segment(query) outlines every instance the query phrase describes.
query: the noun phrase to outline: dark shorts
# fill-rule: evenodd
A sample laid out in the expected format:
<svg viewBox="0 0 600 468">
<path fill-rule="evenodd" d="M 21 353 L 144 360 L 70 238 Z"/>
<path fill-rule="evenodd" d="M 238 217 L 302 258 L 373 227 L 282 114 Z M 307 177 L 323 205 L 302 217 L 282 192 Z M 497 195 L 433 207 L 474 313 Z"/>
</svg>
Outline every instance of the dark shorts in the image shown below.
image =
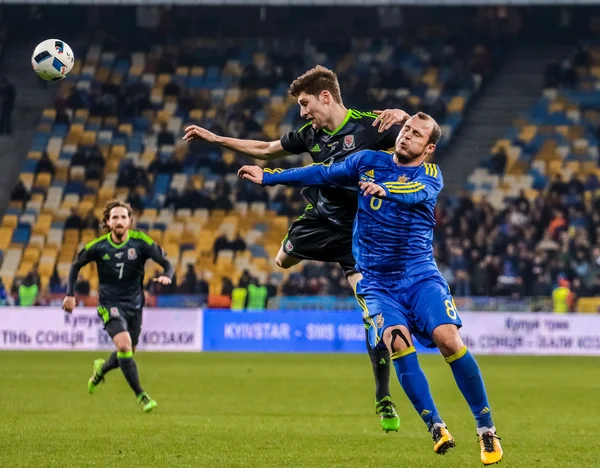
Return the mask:
<svg viewBox="0 0 600 468">
<path fill-rule="evenodd" d="M 317 216 L 313 215 L 312 205 L 309 205 L 304 214 L 292 223 L 282 243 L 282 250 L 288 255 L 300 259 L 339 263 L 347 277 L 357 272 L 355 267 L 356 263 L 352 253 L 352 233 L 331 225 Z"/>
<path fill-rule="evenodd" d="M 136 346 L 138 344 L 142 323 L 142 310 L 138 310 L 124 309 L 120 307 L 112 306 L 98 306 L 98 313 L 103 320 L 105 329 L 111 338 L 122 332 L 129 332 L 132 342 L 132 346 Z"/>
</svg>

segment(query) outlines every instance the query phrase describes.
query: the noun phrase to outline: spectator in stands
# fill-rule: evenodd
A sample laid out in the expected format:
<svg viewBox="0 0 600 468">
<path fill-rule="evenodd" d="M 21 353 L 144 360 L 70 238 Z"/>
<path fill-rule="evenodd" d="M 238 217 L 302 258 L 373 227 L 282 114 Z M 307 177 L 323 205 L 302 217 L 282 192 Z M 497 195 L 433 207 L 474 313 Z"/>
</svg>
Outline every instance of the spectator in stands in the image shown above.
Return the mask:
<svg viewBox="0 0 600 468">
<path fill-rule="evenodd" d="M 67 287 L 66 282 L 60 276 L 57 269 L 57 265 L 55 265 L 53 273 L 49 281 L 49 287 L 50 293 L 59 294 L 66 293 Z"/>
<path fill-rule="evenodd" d="M 205 279 L 203 270 L 200 270 L 196 280 L 196 293 L 202 295 L 204 295 L 208 296 L 210 291 L 209 290 L 209 284 Z"/>
<path fill-rule="evenodd" d="M 29 192 L 20 178 L 16 184 L 11 193 L 11 201 L 21 201 L 25 203 L 31 198 Z"/>
<path fill-rule="evenodd" d="M 143 211 L 143 205 L 142 198 L 140 194 L 139 189 L 130 189 L 126 200 L 130 205 L 135 212 L 139 212 Z"/>
<path fill-rule="evenodd" d="M 84 108 L 86 107 L 84 102 L 80 94 L 75 87 L 73 89 L 67 99 L 67 108 L 75 110 Z"/>
<path fill-rule="evenodd" d="M 493 156 L 491 160 L 490 171 L 491 174 L 499 175 L 500 176 L 504 175 L 505 170 L 508 158 L 506 151 L 502 146 Z"/>
<path fill-rule="evenodd" d="M 80 274 L 74 288 L 75 289 L 75 293 L 80 296 L 89 296 L 90 292 L 90 283 L 81 275 Z"/>
<path fill-rule="evenodd" d="M 274 278 L 270 275 L 267 280 L 266 286 L 267 290 L 267 302 L 272 298 L 276 296 L 277 294 L 277 286 Z"/>
<path fill-rule="evenodd" d="M 99 220 L 95 215 L 93 210 L 89 210 L 86 215 L 82 222 L 83 229 L 91 229 L 95 231 L 97 234 L 100 225 Z"/>
<path fill-rule="evenodd" d="M 30 272 L 25 278 L 22 283 L 18 286 L 18 290 L 19 306 L 32 306 L 36 304 L 38 296 L 39 291 L 39 287 L 35 282 L 32 274 Z"/>
<path fill-rule="evenodd" d="M 0 278 L 0 306 L 4 306 L 8 305 L 8 301 L 6 289 L 4 284 L 2 278 Z"/>
<path fill-rule="evenodd" d="M 180 95 L 181 91 L 181 87 L 175 81 L 171 81 L 165 86 L 164 91 L 164 95 L 167 96 L 174 96 L 176 97 Z"/>
<path fill-rule="evenodd" d="M 228 277 L 223 277 L 222 282 L 221 295 L 231 297 L 232 292 L 234 288 L 233 284 L 230 278 Z"/>
<path fill-rule="evenodd" d="M 161 131 L 157 135 L 157 147 L 166 146 L 175 146 L 175 141 L 174 134 L 170 131 L 168 129 L 166 124 L 162 122 L 161 127 Z"/>
<path fill-rule="evenodd" d="M 126 187 L 133 188 L 137 185 L 135 180 L 136 174 L 136 169 L 132 161 L 128 159 L 126 159 L 120 169 L 118 175 L 116 185 L 118 187 Z"/>
<path fill-rule="evenodd" d="M 147 173 L 143 166 L 139 165 L 135 169 L 135 174 L 133 182 L 130 186 L 130 188 L 135 187 L 139 187 L 144 188 L 147 193 L 150 189 L 150 181 Z"/>
<path fill-rule="evenodd" d="M 78 213 L 77 208 L 73 207 L 69 216 L 65 221 L 64 229 L 70 229 L 81 230 L 83 227 L 83 221 Z"/>
<path fill-rule="evenodd" d="M 54 123 L 57 124 L 63 124 L 68 125 L 70 122 L 70 118 L 68 114 L 67 113 L 65 108 L 57 108 L 56 110 L 56 114 Z"/>
<path fill-rule="evenodd" d="M 197 276 L 193 264 L 188 264 L 187 269 L 180 288 L 181 293 L 186 294 L 195 294 L 197 285 Z"/>
<path fill-rule="evenodd" d="M 15 87 L 5 76 L 0 79 L 0 99 L 1 103 L 0 114 L 0 134 L 6 134 L 10 135 L 12 132 L 12 112 L 13 112 L 16 99 L 16 92 Z"/>
<path fill-rule="evenodd" d="M 51 174 L 52 178 L 54 177 L 55 173 L 55 168 L 54 164 L 49 157 L 47 151 L 43 151 L 39 160 L 37 161 L 35 169 L 35 174 L 43 173 L 47 173 Z"/>
</svg>

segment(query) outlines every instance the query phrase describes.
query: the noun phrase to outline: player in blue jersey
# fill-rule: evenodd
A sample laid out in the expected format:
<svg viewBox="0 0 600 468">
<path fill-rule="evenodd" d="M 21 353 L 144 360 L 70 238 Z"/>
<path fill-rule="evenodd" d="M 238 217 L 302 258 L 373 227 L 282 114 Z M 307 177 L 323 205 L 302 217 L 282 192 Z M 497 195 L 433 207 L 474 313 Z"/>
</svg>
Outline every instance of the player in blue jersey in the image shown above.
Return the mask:
<svg viewBox="0 0 600 468">
<path fill-rule="evenodd" d="M 341 162 L 333 165 L 317 164 L 297 169 L 264 171 L 256 166 L 243 166 L 238 173 L 240 177 L 261 185 L 321 185 L 342 186 L 359 183 L 361 191 L 353 232 L 353 251 L 358 270 L 363 276 L 356 288 L 356 296 L 371 327 L 371 344 L 375 345 L 382 340 L 389 348 L 400 384 L 431 433 L 435 452 L 441 454 L 454 447 L 455 443 L 434 403 L 426 377 L 420 367 L 412 340 L 412 334 L 425 346 L 438 348 L 450 366 L 457 384 L 475 417 L 483 465 L 499 463 L 503 453 L 493 422 L 483 379 L 477 363 L 464 344 L 458 331 L 462 324 L 447 283 L 439 272 L 433 256 L 432 242 L 436 199 L 444 184 L 439 166 L 423 162 L 434 151 L 442 132 L 433 118 L 420 112 L 407 121 L 397 138 L 394 153 L 367 150 L 358 152 Z"/>
</svg>

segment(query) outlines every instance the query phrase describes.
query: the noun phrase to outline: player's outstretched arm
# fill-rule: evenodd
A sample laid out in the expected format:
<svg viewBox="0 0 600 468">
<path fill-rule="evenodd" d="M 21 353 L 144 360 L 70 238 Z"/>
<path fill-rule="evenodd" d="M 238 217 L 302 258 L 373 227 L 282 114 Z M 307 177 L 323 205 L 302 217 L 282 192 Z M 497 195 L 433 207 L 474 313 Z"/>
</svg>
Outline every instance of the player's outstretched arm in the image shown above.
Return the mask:
<svg viewBox="0 0 600 468">
<path fill-rule="evenodd" d="M 204 128 L 194 125 L 186 127 L 183 139 L 188 142 L 193 141 L 203 141 L 211 144 L 215 144 L 231 150 L 257 159 L 266 161 L 291 154 L 284 149 L 280 140 L 268 142 L 253 140 L 247 140 L 220 136 Z"/>
<path fill-rule="evenodd" d="M 346 186 L 353 183 L 358 179 L 355 161 L 356 155 L 352 155 L 341 162 L 333 165 L 319 164 L 313 164 L 300 168 L 295 168 L 286 170 L 280 169 L 262 169 L 257 166 L 243 166 L 238 172 L 238 176 L 243 179 L 249 180 L 254 183 L 265 186 L 277 185 L 300 186 Z"/>
</svg>

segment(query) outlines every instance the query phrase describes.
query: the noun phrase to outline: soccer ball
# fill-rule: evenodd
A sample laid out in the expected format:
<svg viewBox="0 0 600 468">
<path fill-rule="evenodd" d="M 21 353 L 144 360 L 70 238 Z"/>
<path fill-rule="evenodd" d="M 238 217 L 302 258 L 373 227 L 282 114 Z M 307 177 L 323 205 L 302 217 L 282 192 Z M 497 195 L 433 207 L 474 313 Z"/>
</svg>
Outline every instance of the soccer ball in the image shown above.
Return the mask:
<svg viewBox="0 0 600 468">
<path fill-rule="evenodd" d="M 43 79 L 47 81 L 56 81 L 64 79 L 68 73 L 72 70 L 74 63 L 74 55 L 69 45 L 63 41 L 58 39 L 49 39 L 38 44 L 34 51 L 31 59 L 33 70 Z"/>
</svg>

